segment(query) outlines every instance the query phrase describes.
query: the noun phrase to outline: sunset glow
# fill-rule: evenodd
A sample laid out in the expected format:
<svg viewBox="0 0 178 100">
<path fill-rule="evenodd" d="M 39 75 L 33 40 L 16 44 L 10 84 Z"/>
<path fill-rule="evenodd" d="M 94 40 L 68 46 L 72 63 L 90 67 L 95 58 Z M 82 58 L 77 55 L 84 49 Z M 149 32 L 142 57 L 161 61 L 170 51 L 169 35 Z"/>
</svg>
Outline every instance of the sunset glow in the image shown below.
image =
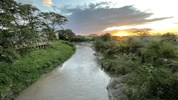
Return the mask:
<svg viewBox="0 0 178 100">
<path fill-rule="evenodd" d="M 126 30 L 134 28 L 138 29 L 145 28 L 149 28 L 153 30 L 152 32 L 156 34 L 159 33 L 163 34 L 164 33 L 171 32 L 177 34 L 178 34 L 178 24 L 177 20 L 178 18 L 178 14 L 176 13 L 176 9 L 178 9 L 177 2 L 177 0 L 122 0 L 92 0 L 94 1 L 88 0 L 35 0 L 16 0 L 16 1 L 24 3 L 30 3 L 32 4 L 44 12 L 54 12 L 59 13 L 66 16 L 69 21 L 68 22 L 64 27 L 64 28 L 68 28 L 73 30 L 76 34 L 103 34 L 108 32 L 116 36 L 129 36 L 133 34 L 129 32 Z M 123 33 L 120 31 L 124 31 Z"/>
<path fill-rule="evenodd" d="M 130 35 L 128 33 L 124 32 L 117 32 L 119 33 L 114 33 L 111 35 L 115 36 L 124 37 Z"/>
</svg>

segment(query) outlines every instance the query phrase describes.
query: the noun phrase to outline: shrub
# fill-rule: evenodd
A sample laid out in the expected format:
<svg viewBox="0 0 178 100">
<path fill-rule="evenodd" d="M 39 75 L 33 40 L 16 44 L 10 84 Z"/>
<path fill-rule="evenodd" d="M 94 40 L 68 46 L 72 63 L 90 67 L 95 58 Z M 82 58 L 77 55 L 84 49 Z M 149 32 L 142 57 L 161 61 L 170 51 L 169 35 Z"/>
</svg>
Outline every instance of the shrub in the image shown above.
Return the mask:
<svg viewBox="0 0 178 100">
<path fill-rule="evenodd" d="M 131 100 L 177 100 L 178 98 L 177 93 L 178 95 L 178 80 L 175 73 L 174 75 L 169 69 L 161 68 L 162 67 L 157 68 L 146 66 L 147 67 L 142 67 L 142 73 L 138 74 L 138 73 L 128 77 L 125 79 L 125 83 L 127 84 L 126 92 L 130 99 Z"/>
<path fill-rule="evenodd" d="M 4 49 L 1 51 L 0 52 L 0 62 L 4 61 L 5 62 L 12 63 L 13 62 L 21 56 L 16 52 L 17 51 L 11 48 L 7 48 L 9 49 Z"/>
<path fill-rule="evenodd" d="M 101 35 L 100 38 L 102 41 L 109 41 L 113 38 L 112 37 L 110 33 L 108 33 Z"/>
<path fill-rule="evenodd" d="M 102 68 L 103 68 L 107 71 L 108 71 L 113 74 L 116 75 L 124 75 L 128 73 L 133 72 L 133 70 L 137 70 L 137 65 L 138 67 L 139 63 L 137 60 L 138 58 L 134 55 L 117 55 L 116 57 L 112 59 L 110 58 L 108 58 L 102 59 Z"/>
<path fill-rule="evenodd" d="M 169 43 L 153 42 L 151 43 L 147 46 L 143 48 L 140 49 L 141 53 L 140 51 L 141 54 L 142 62 L 156 62 L 154 61 L 158 60 L 158 58 L 168 58 L 166 59 L 176 58 L 177 56 L 177 48 L 173 46 L 173 45 Z"/>
<path fill-rule="evenodd" d="M 169 43 L 175 44 L 177 42 L 177 38 L 175 34 L 171 33 L 165 33 L 167 34 L 163 34 L 162 37 L 162 41 L 165 42 L 171 42 Z"/>
<path fill-rule="evenodd" d="M 137 53 L 139 50 L 139 48 L 143 47 L 142 44 L 135 39 L 133 38 L 128 38 L 128 39 L 121 41 L 117 44 L 119 44 L 119 52 L 121 53 L 128 54 L 133 53 Z"/>
<path fill-rule="evenodd" d="M 95 41 L 94 40 L 93 46 L 97 52 L 103 53 L 106 49 L 108 45 L 108 43 L 107 42 L 103 42 L 103 41 L 99 39 Z"/>
</svg>

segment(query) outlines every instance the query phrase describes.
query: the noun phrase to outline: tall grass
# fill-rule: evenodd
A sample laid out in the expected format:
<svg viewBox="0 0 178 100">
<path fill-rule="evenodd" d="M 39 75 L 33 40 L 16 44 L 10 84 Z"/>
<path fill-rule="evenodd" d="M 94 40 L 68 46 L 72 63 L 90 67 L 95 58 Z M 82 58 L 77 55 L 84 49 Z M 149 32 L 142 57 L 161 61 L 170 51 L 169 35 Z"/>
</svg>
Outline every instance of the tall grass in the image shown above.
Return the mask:
<svg viewBox="0 0 178 100">
<path fill-rule="evenodd" d="M 49 48 L 43 49 L 35 50 L 28 54 L 16 60 L 15 62 L 11 63 L 0 63 L 0 99 L 3 100 L 10 100 L 14 98 L 14 97 L 18 95 L 18 93 L 34 82 L 42 75 L 49 72 L 49 71 L 53 70 L 56 66 L 61 64 L 66 60 L 74 53 L 75 49 L 70 43 L 61 41 L 55 41 L 57 42 L 52 42 L 52 43 Z"/>
</svg>

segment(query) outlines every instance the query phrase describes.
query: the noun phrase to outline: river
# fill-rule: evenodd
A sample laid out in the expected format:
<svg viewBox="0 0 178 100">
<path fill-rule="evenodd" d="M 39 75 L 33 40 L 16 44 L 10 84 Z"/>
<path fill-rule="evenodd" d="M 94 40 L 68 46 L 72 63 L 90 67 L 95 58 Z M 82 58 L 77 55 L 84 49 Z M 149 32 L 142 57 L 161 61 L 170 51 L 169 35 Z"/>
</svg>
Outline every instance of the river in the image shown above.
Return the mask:
<svg viewBox="0 0 178 100">
<path fill-rule="evenodd" d="M 22 92 L 15 100 L 108 100 L 108 93 L 106 88 L 109 83 L 110 79 L 110 77 L 104 72 L 100 69 L 100 65 L 97 60 L 97 58 L 94 54 L 95 52 L 90 46 L 84 45 L 77 45 L 76 48 L 76 53 L 68 60 L 62 65 L 60 66 L 50 73 L 46 75 L 33 84 Z"/>
</svg>

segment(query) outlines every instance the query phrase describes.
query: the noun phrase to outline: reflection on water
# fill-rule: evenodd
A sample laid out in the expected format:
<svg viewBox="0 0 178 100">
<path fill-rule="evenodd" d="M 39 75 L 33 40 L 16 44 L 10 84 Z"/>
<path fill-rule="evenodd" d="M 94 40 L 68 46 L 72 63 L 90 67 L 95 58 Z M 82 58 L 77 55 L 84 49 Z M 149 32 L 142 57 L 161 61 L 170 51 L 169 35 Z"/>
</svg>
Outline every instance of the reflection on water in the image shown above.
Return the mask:
<svg viewBox="0 0 178 100">
<path fill-rule="evenodd" d="M 47 75 L 47 76 L 42 78 L 21 93 L 19 97 L 16 98 L 16 100 L 108 100 L 108 96 L 106 88 L 110 80 L 109 76 L 104 73 L 100 68 L 100 66 L 97 62 L 97 60 L 95 56 L 94 55 L 94 51 L 88 46 L 82 45 L 84 46 L 77 46 L 77 49 L 75 54 L 67 61 L 62 65 L 62 68 L 58 68 L 52 72 Z"/>
</svg>

